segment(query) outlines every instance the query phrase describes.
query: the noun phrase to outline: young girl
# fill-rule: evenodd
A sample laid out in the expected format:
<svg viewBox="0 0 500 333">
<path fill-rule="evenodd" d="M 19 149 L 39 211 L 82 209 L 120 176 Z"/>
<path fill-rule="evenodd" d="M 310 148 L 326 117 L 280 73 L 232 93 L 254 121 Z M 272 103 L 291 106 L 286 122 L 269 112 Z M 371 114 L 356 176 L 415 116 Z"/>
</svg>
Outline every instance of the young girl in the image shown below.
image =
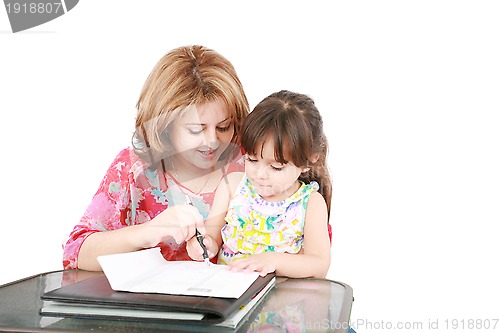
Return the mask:
<svg viewBox="0 0 500 333">
<path fill-rule="evenodd" d="M 214 198 L 215 191 L 222 178 L 233 171 L 243 171 L 243 163 L 238 138 L 241 125 L 250 110 L 241 84 L 231 63 L 217 52 L 202 46 L 186 46 L 169 51 L 156 65 L 145 82 L 137 104 L 136 130 L 133 137 L 133 147 L 122 150 L 112 163 L 91 202 L 80 221 L 74 228 L 64 246 L 63 263 L 65 269 L 79 268 L 87 270 L 101 270 L 96 258 L 101 255 L 133 251 L 158 246 L 167 260 L 189 260 L 184 243 L 195 234 L 195 228 L 204 233 L 203 219 L 208 215 Z M 190 197 L 194 206 L 184 205 L 186 195 Z"/>
<path fill-rule="evenodd" d="M 263 275 L 275 271 L 278 275 L 292 277 L 325 277 L 330 264 L 329 214 L 331 197 L 331 182 L 326 163 L 327 141 L 323 129 L 322 119 L 312 99 L 304 95 L 281 90 L 269 96 L 259 103 L 244 122 L 240 138 L 242 147 L 247 153 L 245 163 L 245 173 L 233 173 L 227 177 L 227 186 L 221 185 L 217 191 L 212 212 L 205 224 L 207 232 L 204 241 L 211 258 L 218 253 L 219 263 L 228 264 L 234 270 L 256 271 Z M 195 240 L 189 240 L 187 247 L 189 255 L 196 260 L 201 260 L 202 250 Z M 220 211 L 228 211 L 225 217 Z"/>
</svg>

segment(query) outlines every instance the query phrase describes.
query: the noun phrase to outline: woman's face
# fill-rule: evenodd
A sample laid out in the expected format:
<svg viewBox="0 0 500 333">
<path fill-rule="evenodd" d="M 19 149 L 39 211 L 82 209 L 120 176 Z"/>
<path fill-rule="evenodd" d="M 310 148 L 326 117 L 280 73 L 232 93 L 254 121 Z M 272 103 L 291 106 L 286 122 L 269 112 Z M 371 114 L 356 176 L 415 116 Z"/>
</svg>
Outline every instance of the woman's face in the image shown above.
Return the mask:
<svg viewBox="0 0 500 333">
<path fill-rule="evenodd" d="M 220 156 L 229 145 L 234 135 L 234 122 L 230 115 L 227 105 L 219 100 L 216 100 L 191 107 L 186 110 L 182 116 L 175 120 L 168 135 L 175 152 L 175 160 L 173 161 L 177 168 L 184 167 L 189 168 L 208 169 L 213 167 L 218 160 Z"/>
</svg>

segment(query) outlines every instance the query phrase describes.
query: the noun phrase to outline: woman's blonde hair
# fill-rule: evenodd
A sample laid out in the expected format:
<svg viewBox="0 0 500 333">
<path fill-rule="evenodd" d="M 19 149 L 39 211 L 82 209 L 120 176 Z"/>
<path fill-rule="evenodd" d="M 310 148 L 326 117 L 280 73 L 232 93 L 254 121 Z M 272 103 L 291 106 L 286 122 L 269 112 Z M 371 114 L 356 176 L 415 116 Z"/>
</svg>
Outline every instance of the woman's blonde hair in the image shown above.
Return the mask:
<svg viewBox="0 0 500 333">
<path fill-rule="evenodd" d="M 218 100 L 226 104 L 235 127 L 235 133 L 232 142 L 238 144 L 238 138 L 243 121 L 249 113 L 249 105 L 241 83 L 232 64 L 225 58 L 215 51 L 203 46 L 194 45 L 181 47 L 172 50 L 162 57 L 151 72 L 144 85 L 137 103 L 138 112 L 135 125 L 136 129 L 133 138 L 133 146 L 136 153 L 143 161 L 151 167 L 156 167 L 165 154 L 169 154 L 170 145 L 166 137 L 169 125 L 185 111 L 187 107 Z"/>
</svg>

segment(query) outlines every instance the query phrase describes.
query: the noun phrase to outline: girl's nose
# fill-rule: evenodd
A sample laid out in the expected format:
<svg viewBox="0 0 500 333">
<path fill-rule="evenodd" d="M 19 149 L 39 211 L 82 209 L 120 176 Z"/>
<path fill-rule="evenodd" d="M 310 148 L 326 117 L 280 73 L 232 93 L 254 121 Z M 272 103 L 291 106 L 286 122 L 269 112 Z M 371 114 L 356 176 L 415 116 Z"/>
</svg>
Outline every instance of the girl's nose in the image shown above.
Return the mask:
<svg viewBox="0 0 500 333">
<path fill-rule="evenodd" d="M 260 162 L 259 165 L 256 166 L 256 174 L 258 178 L 262 179 L 266 179 L 268 176 L 267 169 L 265 165 L 260 165 Z"/>
</svg>

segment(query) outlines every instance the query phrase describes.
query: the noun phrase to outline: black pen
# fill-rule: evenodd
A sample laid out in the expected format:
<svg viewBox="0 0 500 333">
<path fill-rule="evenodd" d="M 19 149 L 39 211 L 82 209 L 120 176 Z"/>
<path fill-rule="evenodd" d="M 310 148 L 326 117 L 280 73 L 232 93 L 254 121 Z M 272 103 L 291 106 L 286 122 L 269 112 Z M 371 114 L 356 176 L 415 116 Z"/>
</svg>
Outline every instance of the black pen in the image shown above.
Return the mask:
<svg viewBox="0 0 500 333">
<path fill-rule="evenodd" d="M 203 258 L 205 263 L 207 263 L 207 265 L 210 265 L 209 257 L 207 251 L 207 249 L 204 243 L 203 242 L 203 236 L 196 228 L 196 236 L 197 240 L 201 247 L 203 251 Z M 194 206 L 190 198 L 187 194 L 185 194 L 186 202 L 189 205 Z"/>
</svg>

